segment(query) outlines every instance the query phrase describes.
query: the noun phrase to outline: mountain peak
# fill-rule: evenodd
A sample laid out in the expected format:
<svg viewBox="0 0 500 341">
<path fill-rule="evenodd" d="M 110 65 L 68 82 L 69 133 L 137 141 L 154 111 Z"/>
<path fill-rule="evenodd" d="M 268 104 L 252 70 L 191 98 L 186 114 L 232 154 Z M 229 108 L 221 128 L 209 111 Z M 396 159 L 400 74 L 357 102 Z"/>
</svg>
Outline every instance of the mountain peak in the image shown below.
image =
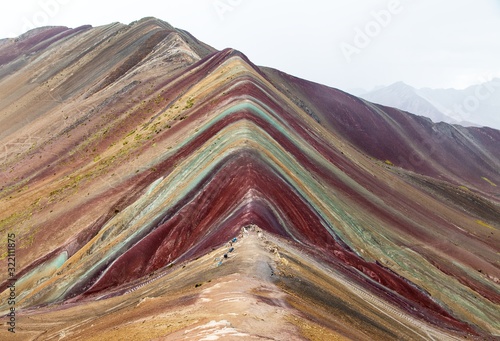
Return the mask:
<svg viewBox="0 0 500 341">
<path fill-rule="evenodd" d="M 0 260 L 7 267 L 8 257 L 16 257 L 16 316 L 23 326 L 15 331 L 20 339 L 92 338 L 99 339 L 212 339 L 222 336 L 239 338 L 334 339 L 485 339 L 498 333 L 497 259 L 499 202 L 500 131 L 439 124 L 394 108 L 375 104 L 322 85 L 253 64 L 244 54 L 231 48 L 218 51 L 187 33 L 151 16 L 128 25 L 114 24 L 92 28 L 42 30 L 23 43 L 0 44 L 0 223 L 2 245 L 10 245 Z M 4 316 L 11 313 L 12 275 L 0 271 L 0 310 Z M 404 91 L 380 92 L 431 109 L 429 103 L 395 84 Z"/>
<path fill-rule="evenodd" d="M 399 82 L 395 82 L 390 85 L 391 86 L 410 86 L 405 83 L 406 82 L 401 81 L 397 81 Z"/>
<path fill-rule="evenodd" d="M 170 30 L 174 30 L 175 28 L 167 22 L 152 16 L 150 17 L 145 17 L 139 20 L 133 22 L 129 24 L 129 26 L 144 25 L 152 25 L 157 26 L 161 28 Z"/>
<path fill-rule="evenodd" d="M 415 88 L 402 81 L 398 81 L 388 86 L 388 88 L 404 89 L 406 90 L 410 89 L 415 90 Z"/>
</svg>

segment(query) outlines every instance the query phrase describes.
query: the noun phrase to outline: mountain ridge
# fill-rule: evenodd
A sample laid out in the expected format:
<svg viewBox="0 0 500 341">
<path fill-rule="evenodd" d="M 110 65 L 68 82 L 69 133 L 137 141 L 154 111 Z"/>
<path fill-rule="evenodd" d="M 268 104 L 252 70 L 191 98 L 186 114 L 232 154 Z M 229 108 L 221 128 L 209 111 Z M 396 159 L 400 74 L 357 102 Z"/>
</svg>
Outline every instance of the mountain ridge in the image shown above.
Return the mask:
<svg viewBox="0 0 500 341">
<path fill-rule="evenodd" d="M 0 89 L 11 88 L 0 109 L 2 126 L 13 127 L 12 117 L 29 119 L 22 129 L 11 128 L 10 135 L 0 135 L 0 140 L 8 149 L 1 166 L 0 226 L 3 230 L 14 227 L 21 241 L 18 272 L 24 279 L 18 284 L 20 317 L 30 329 L 31 308 L 42 306 L 41 314 L 51 314 L 68 306 L 108 305 L 109 300 L 135 305 L 131 289 L 144 295 L 155 286 L 149 279 L 179 271 L 238 235 L 245 227 L 256 225 L 266 234 L 278 236 L 307 252 L 315 252 L 317 261 L 388 304 L 398 306 L 407 316 L 450 336 L 484 336 L 499 331 L 494 321 L 499 273 L 494 261 L 499 208 L 497 193 L 500 131 L 481 128 L 463 128 L 431 122 L 392 108 L 375 105 L 340 91 L 257 66 L 237 50 L 210 51 L 209 46 L 178 34 L 177 28 L 165 35 L 165 26 L 150 17 L 126 27 L 115 24 L 91 29 L 46 46 L 42 56 L 34 54 L 19 72 L 17 61 L 0 66 Z M 360 304 L 357 313 L 344 309 L 359 324 L 371 325 L 362 318 L 372 314 L 370 306 Z M 389 324 L 369 329 L 400 336 L 406 333 Z M 136 53 L 156 32 L 160 32 L 144 55 Z M 292 297 L 301 287 L 282 276 Z M 308 276 L 302 267 L 284 267 L 302 279 Z M 78 55 L 63 52 L 74 46 L 84 47 Z M 333 331 L 342 319 L 337 313 L 335 323 L 326 325 Z M 51 98 L 49 104 L 33 106 L 41 98 Z M 28 143 L 6 143 L 13 136 Z M 443 249 L 453 255 L 451 263 L 443 254 Z M 392 322 L 400 315 L 386 311 Z M 112 321 L 115 311 L 100 318 Z M 201 272 L 188 273 L 195 278 L 203 277 Z M 61 65 L 56 72 L 46 65 Z M 298 315 L 285 306 L 288 316 Z M 302 258 L 288 249 L 291 258 Z M 428 155 L 420 160 L 411 155 Z M 442 155 L 456 154 L 441 161 Z"/>
</svg>

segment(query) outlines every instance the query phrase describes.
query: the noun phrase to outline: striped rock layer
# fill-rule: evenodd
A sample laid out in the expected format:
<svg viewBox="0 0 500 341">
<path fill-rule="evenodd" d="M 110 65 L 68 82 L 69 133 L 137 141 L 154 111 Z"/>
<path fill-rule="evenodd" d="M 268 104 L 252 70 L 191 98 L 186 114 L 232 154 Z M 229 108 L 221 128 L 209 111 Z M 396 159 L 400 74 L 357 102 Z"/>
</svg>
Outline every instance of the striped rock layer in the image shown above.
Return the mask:
<svg viewBox="0 0 500 341">
<path fill-rule="evenodd" d="M 0 225 L 2 245 L 6 245 L 8 233 L 16 233 L 16 286 L 17 336 L 21 339 L 100 339 L 134 334 L 136 339 L 184 339 L 217 336 L 251 339 L 289 335 L 288 339 L 486 339 L 500 336 L 499 296 L 500 160 L 500 131 L 487 128 L 467 128 L 440 123 L 365 101 L 338 90 L 292 77 L 279 71 L 255 66 L 241 53 L 230 48 L 219 52 L 183 31 L 152 17 L 133 23 L 71 29 L 56 27 L 34 30 L 16 39 L 0 40 Z M 8 313 L 9 275 L 2 270 L 1 312 Z M 222 287 L 227 289 L 217 301 L 223 320 L 208 304 Z M 237 237 L 233 250 L 225 259 L 230 240 Z M 231 289 L 242 291 L 240 299 L 231 298 Z M 7 269 L 7 249 L 0 260 Z M 245 301 L 247 313 L 237 311 Z"/>
</svg>

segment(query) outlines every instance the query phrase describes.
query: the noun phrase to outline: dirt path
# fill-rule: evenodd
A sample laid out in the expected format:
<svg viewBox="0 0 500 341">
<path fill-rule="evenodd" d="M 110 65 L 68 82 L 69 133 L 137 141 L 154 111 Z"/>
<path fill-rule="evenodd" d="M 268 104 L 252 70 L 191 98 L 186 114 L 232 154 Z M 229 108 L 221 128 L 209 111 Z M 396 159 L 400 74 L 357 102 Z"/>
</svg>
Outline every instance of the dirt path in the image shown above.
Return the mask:
<svg viewBox="0 0 500 341">
<path fill-rule="evenodd" d="M 227 260 L 222 253 L 214 261 L 214 266 L 225 267 L 238 267 L 236 273 L 211 282 L 211 285 L 203 289 L 196 304 L 196 310 L 205 315 L 211 316 L 212 320 L 202 321 L 195 325 L 158 340 L 289 340 L 300 340 L 296 328 L 286 321 L 287 312 L 283 293 L 273 283 L 275 265 L 272 250 L 265 243 L 263 237 L 259 238 L 257 231 L 251 229 L 228 248 L 234 247 L 234 251 L 227 254 Z M 223 264 L 218 265 L 221 259 Z"/>
</svg>

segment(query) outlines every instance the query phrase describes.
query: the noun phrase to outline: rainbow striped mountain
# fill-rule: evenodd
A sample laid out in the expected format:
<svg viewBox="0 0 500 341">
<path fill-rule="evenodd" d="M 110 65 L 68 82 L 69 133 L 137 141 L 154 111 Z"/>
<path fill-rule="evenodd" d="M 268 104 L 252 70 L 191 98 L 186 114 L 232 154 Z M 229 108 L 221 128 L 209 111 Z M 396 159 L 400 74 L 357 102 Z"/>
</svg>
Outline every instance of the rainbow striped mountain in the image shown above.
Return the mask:
<svg viewBox="0 0 500 341">
<path fill-rule="evenodd" d="M 15 39 L 0 39 L 0 279 L 0 339 L 29 340 L 424 340 L 497 339 L 500 335 L 499 255 L 500 201 L 500 130 L 449 125 L 362 100 L 344 92 L 253 64 L 245 55 L 232 49 L 219 51 L 158 19 L 146 18 L 127 25 L 116 23 L 99 27 L 49 27 L 33 30 Z M 9 240 L 12 233 L 15 256 L 15 274 L 8 274 Z M 15 333 L 7 332 L 10 308 L 15 308 Z"/>
</svg>

